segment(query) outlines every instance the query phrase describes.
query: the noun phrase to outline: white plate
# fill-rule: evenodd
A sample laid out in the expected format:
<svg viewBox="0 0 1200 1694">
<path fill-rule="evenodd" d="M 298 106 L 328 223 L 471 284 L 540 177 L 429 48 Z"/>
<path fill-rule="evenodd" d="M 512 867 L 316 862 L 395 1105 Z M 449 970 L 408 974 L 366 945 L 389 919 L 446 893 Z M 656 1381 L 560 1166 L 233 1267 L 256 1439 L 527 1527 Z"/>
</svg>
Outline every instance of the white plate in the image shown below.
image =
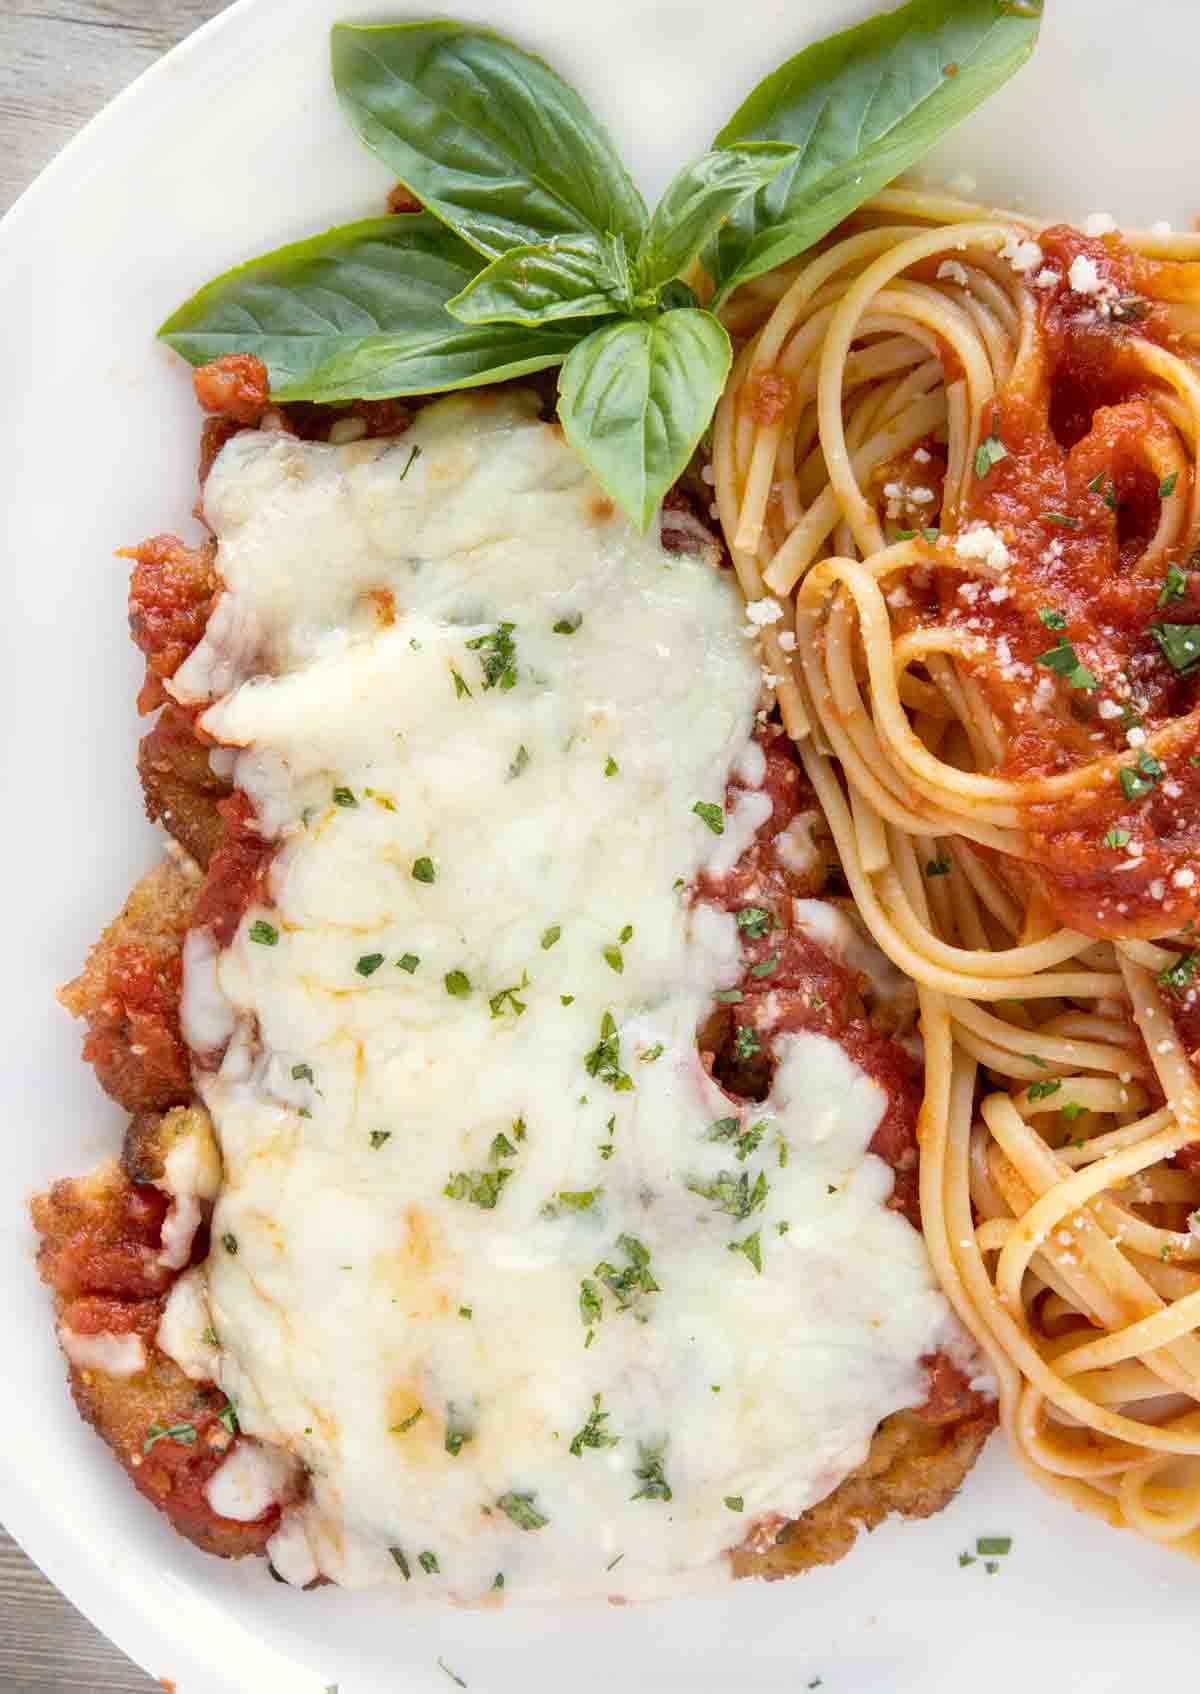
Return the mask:
<svg viewBox="0 0 1200 1694">
<path fill-rule="evenodd" d="M 190 533 L 197 423 L 184 369 L 152 339 L 155 324 L 202 281 L 240 258 L 378 208 L 389 178 L 340 123 L 326 69 L 326 27 L 340 15 L 394 17 L 410 7 L 348 0 L 243 0 L 144 76 L 58 159 L 0 227 L 0 311 L 7 377 L 0 415 L 0 550 L 6 574 L 0 663 L 6 912 L 0 983 L 7 1060 L 0 1078 L 4 1130 L 0 1241 L 7 1389 L 0 1397 L 0 1516 L 75 1603 L 155 1676 L 174 1678 L 180 1694 L 319 1694 L 335 1682 L 343 1694 L 451 1694 L 439 1657 L 482 1694 L 790 1692 L 820 1683 L 831 1694 L 1011 1694 L 1014 1678 L 1029 1692 L 1177 1684 L 1199 1580 L 1193 1565 L 1071 1514 L 1028 1486 L 996 1441 L 955 1505 L 924 1525 L 887 1525 L 834 1570 L 653 1607 L 474 1614 L 399 1607 L 394 1594 L 296 1593 L 272 1583 L 262 1563 L 222 1564 L 193 1551 L 136 1494 L 71 1408 L 45 1295 L 35 1280 L 25 1197 L 56 1175 L 82 1170 L 119 1144 L 120 1118 L 78 1061 L 79 1036 L 52 998 L 155 851 L 132 772 L 138 662 L 125 634 L 124 570 L 112 550 L 163 528 Z M 1188 221 L 1195 209 L 1194 92 L 1200 78 L 1200 12 L 1191 0 L 1052 0 L 1034 64 L 938 152 L 941 174 L 970 170 L 987 194 L 1077 216 L 1104 209 L 1127 222 Z M 759 76 L 810 38 L 871 9 L 845 0 L 575 0 L 475 0 L 471 11 L 546 53 L 609 122 L 649 194 L 705 142 Z M 1015 1547 L 998 1575 L 957 1567 L 957 1551 L 987 1533 L 1012 1533 Z"/>
</svg>

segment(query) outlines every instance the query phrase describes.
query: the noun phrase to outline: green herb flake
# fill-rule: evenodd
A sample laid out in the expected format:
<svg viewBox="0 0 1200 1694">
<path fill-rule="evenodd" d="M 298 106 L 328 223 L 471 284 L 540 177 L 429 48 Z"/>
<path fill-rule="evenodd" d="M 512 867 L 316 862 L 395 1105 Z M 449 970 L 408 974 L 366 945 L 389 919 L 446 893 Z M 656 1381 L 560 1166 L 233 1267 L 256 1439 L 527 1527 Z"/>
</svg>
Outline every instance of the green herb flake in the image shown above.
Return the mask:
<svg viewBox="0 0 1200 1694">
<path fill-rule="evenodd" d="M 1150 626 L 1150 633 L 1174 671 L 1180 675 L 1189 675 L 1200 665 L 1200 625 L 1157 622 Z"/>
<path fill-rule="evenodd" d="M 952 861 L 948 856 L 942 855 L 927 861 L 925 868 L 925 874 L 927 878 L 935 878 L 948 875 L 952 868 Z"/>
<path fill-rule="evenodd" d="M 515 754 L 508 767 L 508 779 L 513 780 L 520 776 L 530 763 L 530 755 L 527 748 L 523 744 L 518 746 Z"/>
<path fill-rule="evenodd" d="M 552 925 L 543 931 L 540 944 L 542 950 L 548 951 L 559 941 L 562 932 L 560 925 Z"/>
<path fill-rule="evenodd" d="M 596 1266 L 593 1274 L 616 1299 L 620 1310 L 625 1311 L 637 1304 L 641 1295 L 659 1292 L 660 1288 L 650 1269 L 651 1254 L 637 1238 L 624 1233 L 618 1237 L 616 1245 L 629 1262 L 619 1269 L 609 1261 L 602 1261 Z M 586 1281 L 580 1288 L 588 1287 L 598 1300 L 594 1284 Z M 581 1312 L 583 1301 L 581 1292 Z"/>
<path fill-rule="evenodd" d="M 527 1003 L 518 997 L 519 993 L 530 985 L 527 973 L 523 973 L 520 982 L 502 989 L 489 998 L 489 1008 L 492 1018 L 498 1018 L 507 1009 L 519 1018 L 527 1009 Z"/>
<path fill-rule="evenodd" d="M 1143 748 L 1138 757 L 1136 766 L 1124 766 L 1120 768 L 1119 775 L 1120 786 L 1125 797 L 1130 800 L 1141 799 L 1150 793 L 1165 773 L 1162 764 Z"/>
<path fill-rule="evenodd" d="M 736 1513 L 740 1513 L 744 1511 L 744 1497 L 740 1495 L 728 1495 L 724 1497 L 723 1502 L 727 1509 Z"/>
<path fill-rule="evenodd" d="M 504 1186 L 513 1173 L 511 1168 L 502 1167 L 494 1171 L 462 1171 L 452 1173 L 443 1190 L 443 1194 L 449 1198 L 468 1202 L 485 1210 L 491 1210 L 495 1208 Z"/>
<path fill-rule="evenodd" d="M 1013 1544 L 1011 1537 L 983 1537 L 976 1540 L 976 1552 L 979 1557 L 992 1556 L 1004 1556 L 1010 1552 Z"/>
<path fill-rule="evenodd" d="M 311 1068 L 307 1063 L 302 1062 L 291 1066 L 291 1076 L 293 1080 L 306 1081 L 310 1084 L 314 1084 L 314 1074 Z"/>
<path fill-rule="evenodd" d="M 432 1575 L 440 1574 L 440 1567 L 436 1555 L 431 1551 L 425 1550 L 418 1555 L 418 1563 L 425 1572 Z"/>
<path fill-rule="evenodd" d="M 444 975 L 444 985 L 447 993 L 454 997 L 465 997 L 470 994 L 472 985 L 467 974 L 460 969 L 454 969 Z"/>
<path fill-rule="evenodd" d="M 958 1564 L 960 1568 L 965 1568 L 977 1562 L 975 1556 L 964 1550 L 958 1554 Z"/>
<path fill-rule="evenodd" d="M 203 1332 L 202 1339 L 205 1344 L 214 1347 L 219 1346 L 219 1341 L 216 1330 L 211 1325 L 206 1327 Z"/>
<path fill-rule="evenodd" d="M 1067 621 L 1063 614 L 1050 608 L 1039 608 L 1037 615 L 1044 626 L 1055 631 L 1060 631 L 1066 627 Z"/>
<path fill-rule="evenodd" d="M 1008 451 L 999 437 L 999 415 L 994 413 L 991 433 L 977 446 L 974 458 L 974 469 L 976 477 L 980 479 L 986 478 L 994 466 L 1009 456 Z"/>
<path fill-rule="evenodd" d="M 233 1256 L 238 1253 L 239 1247 L 236 1236 L 231 1232 L 226 1232 L 221 1236 L 222 1244 L 226 1252 Z"/>
<path fill-rule="evenodd" d="M 739 1220 L 745 1220 L 764 1206 L 769 1192 L 769 1186 L 764 1173 L 760 1171 L 753 1185 L 747 1170 L 740 1173 L 723 1171 L 710 1181 L 688 1178 L 685 1185 L 688 1190 L 709 1201 L 721 1212 Z"/>
<path fill-rule="evenodd" d="M 772 917 L 769 911 L 762 907 L 752 906 L 741 909 L 736 913 L 735 920 L 737 927 L 750 939 L 761 939 L 772 926 Z"/>
<path fill-rule="evenodd" d="M 466 1689 L 469 1684 L 440 1657 L 436 1661 L 438 1666 L 453 1683 L 460 1688 Z"/>
<path fill-rule="evenodd" d="M 421 455 L 422 449 L 419 444 L 414 444 L 405 463 L 398 479 L 401 483 L 406 478 L 417 458 Z"/>
<path fill-rule="evenodd" d="M 1065 1122 L 1071 1123 L 1078 1119 L 1088 1109 L 1083 1105 L 1076 1102 L 1066 1102 L 1061 1109 L 1061 1116 Z"/>
<path fill-rule="evenodd" d="M 577 1432 L 569 1444 L 569 1453 L 581 1458 L 585 1448 L 594 1449 L 612 1448 L 618 1444 L 619 1438 L 606 1430 L 604 1426 L 608 1421 L 610 1415 L 601 1410 L 602 1396 L 598 1393 L 592 1395 L 592 1410 L 583 1426 Z"/>
<path fill-rule="evenodd" d="M 261 945 L 276 946 L 279 940 L 279 930 L 268 922 L 260 919 L 255 921 L 249 929 L 249 939 L 253 942 Z"/>
<path fill-rule="evenodd" d="M 1027 1090 L 1028 1098 L 1032 1101 L 1042 1100 L 1052 1096 L 1060 1090 L 1062 1085 L 1060 1079 L 1049 1079 L 1036 1081 L 1030 1084 Z"/>
<path fill-rule="evenodd" d="M 433 884 L 436 880 L 436 872 L 432 859 L 426 856 L 421 856 L 414 861 L 411 874 L 414 879 L 425 884 Z"/>
<path fill-rule="evenodd" d="M 553 632 L 558 634 L 569 635 L 576 633 L 581 626 L 584 614 L 576 612 L 555 622 L 553 626 Z"/>
<path fill-rule="evenodd" d="M 511 1491 L 499 1497 L 496 1504 L 517 1527 L 526 1531 L 536 1531 L 547 1525 L 550 1520 L 536 1508 L 534 1494 Z"/>
<path fill-rule="evenodd" d="M 643 1499 L 671 1502 L 674 1493 L 666 1481 L 663 1465 L 666 1441 L 657 1443 L 638 1443 L 639 1463 L 633 1474 L 641 1485 L 630 1498 L 634 1500 Z"/>
<path fill-rule="evenodd" d="M 359 803 L 355 794 L 350 788 L 343 786 L 335 786 L 332 791 L 332 798 L 335 805 L 342 808 L 356 808 Z"/>
<path fill-rule="evenodd" d="M 581 1279 L 580 1287 L 579 1306 L 581 1319 L 585 1326 L 590 1326 L 601 1320 L 603 1315 L 603 1303 L 595 1284 L 589 1279 Z"/>
<path fill-rule="evenodd" d="M 1182 996 L 1191 985 L 1200 959 L 1200 951 L 1189 951 L 1188 953 L 1177 957 L 1173 963 L 1158 972 L 1155 979 L 1158 985 L 1176 996 Z"/>
<path fill-rule="evenodd" d="M 586 1073 L 606 1083 L 618 1092 L 633 1090 L 634 1085 L 631 1077 L 620 1068 L 620 1040 L 616 1024 L 611 1012 L 605 1011 L 601 1022 L 600 1039 L 596 1045 L 584 1058 Z"/>
<path fill-rule="evenodd" d="M 1131 839 L 1131 834 L 1128 830 L 1114 826 L 1108 830 L 1103 838 L 1103 846 L 1115 850 L 1120 850 L 1127 846 Z"/>
<path fill-rule="evenodd" d="M 730 1116 L 715 1120 L 711 1125 L 705 1136 L 706 1141 L 726 1142 L 734 1148 L 737 1157 L 740 1163 L 756 1151 L 768 1126 L 768 1120 L 760 1120 L 742 1130 L 739 1118 Z"/>
<path fill-rule="evenodd" d="M 724 1004 L 738 1004 L 744 1000 L 744 994 L 742 990 L 735 988 L 715 991 L 713 997 L 716 1002 Z"/>
<path fill-rule="evenodd" d="M 502 1590 L 505 1585 L 504 1572 L 497 1572 L 492 1584 L 492 1590 Z"/>
<path fill-rule="evenodd" d="M 383 963 L 384 957 L 383 953 L 373 953 L 359 957 L 355 965 L 355 972 L 365 978 L 375 973 Z"/>
<path fill-rule="evenodd" d="M 749 1025 L 740 1025 L 737 1030 L 735 1038 L 735 1052 L 738 1059 L 745 1061 L 758 1054 L 761 1050 L 761 1042 L 755 1029 Z"/>
<path fill-rule="evenodd" d="M 197 1440 L 197 1432 L 193 1424 L 187 1423 L 165 1426 L 153 1422 L 148 1426 L 147 1435 L 142 1447 L 143 1456 L 148 1455 L 158 1442 L 163 1439 L 169 1439 L 180 1446 L 192 1446 Z"/>
<path fill-rule="evenodd" d="M 622 974 L 624 969 L 623 954 L 618 946 L 609 944 L 602 949 L 602 956 L 611 969 L 618 974 Z"/>
<path fill-rule="evenodd" d="M 638 1055 L 639 1061 L 643 1063 L 651 1063 L 657 1061 L 662 1055 L 665 1050 L 663 1042 L 658 1042 Z"/>
<path fill-rule="evenodd" d="M 403 1434 L 416 1425 L 424 1415 L 424 1410 L 423 1406 L 418 1406 L 412 1414 L 397 1425 L 390 1427 L 389 1433 L 398 1434 Z"/>
<path fill-rule="evenodd" d="M 378 1150 L 391 1138 L 392 1132 L 384 1130 L 376 1129 L 369 1132 L 369 1138 L 371 1149 Z"/>
<path fill-rule="evenodd" d="M 414 974 L 420 963 L 419 956 L 406 952 L 396 963 L 397 967 L 410 975 Z"/>
<path fill-rule="evenodd" d="M 619 773 L 619 765 L 615 759 L 610 754 L 605 761 L 604 772 L 605 777 L 611 778 Z"/>
<path fill-rule="evenodd" d="M 702 820 L 713 834 L 720 836 L 725 832 L 725 814 L 722 807 L 714 803 L 698 801 L 692 806 L 692 812 Z"/>
<path fill-rule="evenodd" d="M 761 979 L 772 975 L 778 968 L 781 961 L 779 955 L 773 954 L 751 967 L 750 974 L 753 978 Z"/>
<path fill-rule="evenodd" d="M 1061 527 L 1076 530 L 1082 527 L 1081 520 L 1062 513 L 1051 511 L 1043 511 L 1039 515 L 1042 521 Z"/>
<path fill-rule="evenodd" d="M 749 1262 L 758 1274 L 762 1274 L 762 1264 L 760 1231 L 757 1230 L 740 1241 L 733 1241 L 728 1244 L 728 1251 L 741 1253 Z"/>
<path fill-rule="evenodd" d="M 1187 586 L 1187 575 L 1176 563 L 1170 563 L 1168 568 L 1164 585 L 1157 599 L 1157 604 L 1160 608 L 1185 598 Z"/>
<path fill-rule="evenodd" d="M 1178 479 L 1178 471 L 1171 471 L 1160 483 L 1158 490 L 1159 498 L 1166 499 L 1174 495 Z"/>
<path fill-rule="evenodd" d="M 480 652 L 484 690 L 490 690 L 498 686 L 503 691 L 511 690 L 517 682 L 516 650 L 512 635 L 516 625 L 502 621 L 492 632 L 468 641 L 465 645 L 470 650 Z"/>
<path fill-rule="evenodd" d="M 1079 661 L 1076 651 L 1073 645 L 1060 636 L 1054 647 L 1036 657 L 1036 663 L 1054 672 L 1066 680 L 1070 687 L 1091 690 L 1098 688 L 1098 681 L 1095 675 Z"/>
</svg>

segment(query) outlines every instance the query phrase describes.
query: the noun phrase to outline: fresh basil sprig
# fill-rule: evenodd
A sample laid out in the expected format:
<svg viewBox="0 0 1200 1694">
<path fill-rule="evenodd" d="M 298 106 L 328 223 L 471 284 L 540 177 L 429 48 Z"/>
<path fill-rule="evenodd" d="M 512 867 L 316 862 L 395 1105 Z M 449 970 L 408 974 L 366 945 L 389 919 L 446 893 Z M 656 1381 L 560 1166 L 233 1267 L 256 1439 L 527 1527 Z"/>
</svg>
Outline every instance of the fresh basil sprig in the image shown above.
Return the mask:
<svg viewBox="0 0 1200 1694">
<path fill-rule="evenodd" d="M 744 200 L 731 214 L 703 258 L 720 303 L 737 286 L 804 251 L 921 156 L 1018 70 L 1036 46 L 1043 0 L 914 0 L 811 45 L 765 78 L 715 138 L 721 147 L 758 140 L 791 143 L 797 150 L 789 166 L 751 200 Z"/>
<path fill-rule="evenodd" d="M 735 286 L 810 246 L 1017 70 L 1036 40 L 1041 0 L 909 0 L 908 4 L 806 49 L 758 87 L 718 137 L 714 149 L 678 173 L 651 216 L 603 127 L 569 86 L 544 62 L 496 34 L 449 20 L 333 29 L 332 72 L 341 107 L 363 142 L 390 167 L 427 210 L 345 226 L 266 255 L 215 279 L 168 319 L 159 334 L 195 365 L 236 350 L 264 359 L 275 399 L 331 402 L 427 393 L 494 382 L 560 364 L 559 412 L 568 439 L 607 491 L 641 530 L 646 528 L 707 427 L 731 365 L 731 342 L 713 311 Z M 701 259 L 715 294 L 706 308 L 696 261 Z"/>
</svg>

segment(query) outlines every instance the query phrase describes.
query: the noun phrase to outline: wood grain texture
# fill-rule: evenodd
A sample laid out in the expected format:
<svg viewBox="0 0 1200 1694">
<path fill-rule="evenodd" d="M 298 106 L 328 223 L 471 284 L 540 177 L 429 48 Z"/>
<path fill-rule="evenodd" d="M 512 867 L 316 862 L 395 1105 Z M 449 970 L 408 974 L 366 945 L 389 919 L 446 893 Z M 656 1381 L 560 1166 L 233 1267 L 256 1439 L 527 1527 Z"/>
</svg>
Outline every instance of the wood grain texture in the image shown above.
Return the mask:
<svg viewBox="0 0 1200 1694">
<path fill-rule="evenodd" d="M 5 211 L 35 176 L 88 119 L 166 50 L 226 7 L 228 0 L 0 0 L 0 213 Z M 0 1529 L 0 1694 L 163 1694 L 161 1685 L 141 1673 L 74 1610 Z M 97 1463 L 107 1462 L 98 1448 Z"/>
</svg>

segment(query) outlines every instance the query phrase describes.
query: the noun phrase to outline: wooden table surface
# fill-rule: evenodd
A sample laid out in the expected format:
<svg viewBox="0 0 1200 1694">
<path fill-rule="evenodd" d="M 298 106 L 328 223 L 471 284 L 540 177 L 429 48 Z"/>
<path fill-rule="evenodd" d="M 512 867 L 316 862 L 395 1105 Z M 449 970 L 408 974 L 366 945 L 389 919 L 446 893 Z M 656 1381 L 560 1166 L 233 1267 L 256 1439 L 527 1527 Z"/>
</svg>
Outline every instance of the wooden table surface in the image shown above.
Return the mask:
<svg viewBox="0 0 1200 1694">
<path fill-rule="evenodd" d="M 229 0 L 0 0 L 0 215 L 86 121 L 167 49 L 224 8 Z M 162 1694 L 161 1685 L 142 1674 L 79 1615 L 0 1529 L 0 1694 Z"/>
</svg>

